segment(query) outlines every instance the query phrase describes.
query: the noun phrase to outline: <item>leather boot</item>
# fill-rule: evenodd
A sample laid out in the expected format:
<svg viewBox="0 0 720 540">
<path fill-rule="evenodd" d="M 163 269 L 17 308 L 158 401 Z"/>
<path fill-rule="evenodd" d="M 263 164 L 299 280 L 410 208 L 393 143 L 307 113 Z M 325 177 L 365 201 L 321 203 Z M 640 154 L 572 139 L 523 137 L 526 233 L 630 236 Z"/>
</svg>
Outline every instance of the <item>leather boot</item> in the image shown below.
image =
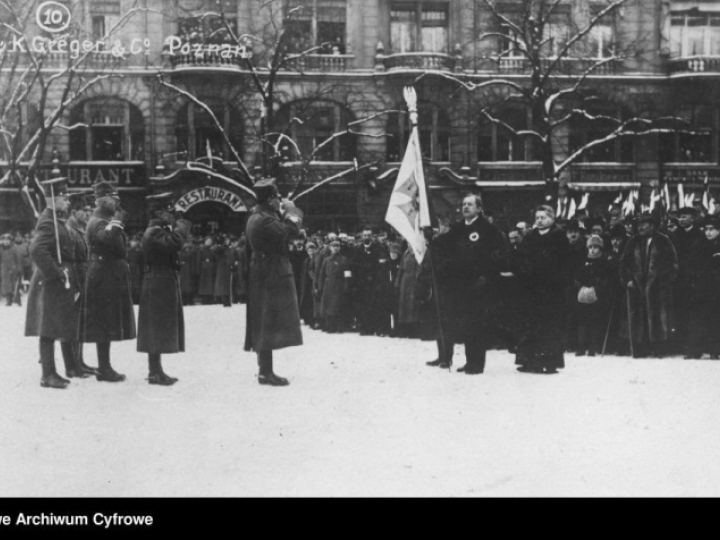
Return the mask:
<svg viewBox="0 0 720 540">
<path fill-rule="evenodd" d="M 149 353 L 148 356 L 149 374 L 147 379 L 149 384 L 166 386 L 170 386 L 177 382 L 178 378 L 171 377 L 164 373 L 162 367 L 160 354 Z"/>
<path fill-rule="evenodd" d="M 99 366 L 98 371 L 95 378 L 99 381 L 112 382 L 121 382 L 125 380 L 125 375 L 115 372 L 110 363 L 110 342 L 96 343 L 98 358 L 98 362 Z"/>
<path fill-rule="evenodd" d="M 54 340 L 50 338 L 41 337 L 39 341 L 40 357 L 42 369 L 42 377 L 40 383 L 41 387 L 63 389 L 69 385 L 70 381 L 61 377 L 56 373 L 54 357 Z"/>
<path fill-rule="evenodd" d="M 289 385 L 289 381 L 282 377 L 277 376 L 273 371 L 273 363 L 272 350 L 268 351 L 261 351 L 257 352 L 259 369 L 258 380 L 259 384 L 263 385 L 280 386 L 285 386 Z"/>
<path fill-rule="evenodd" d="M 76 341 L 72 341 L 75 354 L 76 362 L 78 367 L 81 371 L 90 375 L 94 375 L 98 373 L 98 369 L 85 364 L 84 360 L 83 349 L 83 343 Z"/>
<path fill-rule="evenodd" d="M 76 351 L 71 342 L 60 342 L 61 348 L 67 378 L 86 378 L 91 375 L 82 370 L 77 364 L 77 360 L 75 356 Z"/>
</svg>

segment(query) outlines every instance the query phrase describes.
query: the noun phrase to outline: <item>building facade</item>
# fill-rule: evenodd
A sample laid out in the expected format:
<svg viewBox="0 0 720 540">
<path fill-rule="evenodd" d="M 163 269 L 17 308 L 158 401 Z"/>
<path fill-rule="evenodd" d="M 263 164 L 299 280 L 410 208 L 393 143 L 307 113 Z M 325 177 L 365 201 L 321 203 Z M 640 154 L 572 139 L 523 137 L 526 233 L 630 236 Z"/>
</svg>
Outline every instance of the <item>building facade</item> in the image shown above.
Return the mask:
<svg viewBox="0 0 720 540">
<path fill-rule="evenodd" d="M 536 112 L 493 90 L 459 91 L 459 83 L 476 86 L 499 78 L 527 88 L 533 75 L 525 58 L 504 36 L 513 31 L 483 2 L 471 0 L 276 0 L 63 0 L 81 33 L 52 45 L 53 36 L 36 29 L 48 39 L 45 70 L 62 69 L 75 50 L 91 49 L 83 66 L 83 77 L 106 74 L 64 108 L 60 127 L 53 130 L 45 146 L 40 176 L 51 174 L 53 150 L 73 189 L 86 189 L 100 179 L 117 182 L 134 229 L 146 224 L 145 195 L 170 189 L 201 235 L 215 231 L 241 232 L 253 199 L 247 190 L 248 178 L 268 169 L 279 176 L 284 191 L 298 193 L 342 171 L 352 171 L 298 199 L 311 228 L 353 230 L 366 223 L 381 225 L 409 132 L 402 87 L 412 83 L 418 92 L 420 140 L 435 213 L 452 220 L 464 193 L 478 192 L 503 225 L 528 217 L 528 209 L 543 201 L 545 177 L 532 139 L 516 136 L 481 113 L 485 106 L 513 130 L 530 129 L 540 121 Z M 591 209 L 604 209 L 621 192 L 637 188 L 646 201 L 653 186 L 683 184 L 686 192 L 720 184 L 718 90 L 720 75 L 720 1 L 631 0 L 584 35 L 582 54 L 562 56 L 568 80 L 581 74 L 590 61 L 599 65 L 584 77 L 584 86 L 604 98 L 603 106 L 616 116 L 676 117 L 685 120 L 687 129 L 614 140 L 588 152 L 558 175 L 561 194 L 591 193 Z M 607 2 L 568 0 L 557 7 L 545 30 L 548 61 L 560 56 L 570 28 L 578 29 L 600 12 Z M 552 135 L 558 161 L 611 130 L 577 120 Z M 30 229 L 35 223 L 16 185 L 0 185 L 0 228 Z M 524 0 L 494 1 L 493 6 L 510 21 L 521 16 Z M 258 84 L 267 90 L 271 80 L 272 94 L 264 104 Z M 63 98 L 59 89 L 48 101 L 58 104 Z M 34 105 L 30 98 L 25 114 L 31 119 Z M 268 68 L 272 59 L 282 58 L 282 65 Z"/>
</svg>

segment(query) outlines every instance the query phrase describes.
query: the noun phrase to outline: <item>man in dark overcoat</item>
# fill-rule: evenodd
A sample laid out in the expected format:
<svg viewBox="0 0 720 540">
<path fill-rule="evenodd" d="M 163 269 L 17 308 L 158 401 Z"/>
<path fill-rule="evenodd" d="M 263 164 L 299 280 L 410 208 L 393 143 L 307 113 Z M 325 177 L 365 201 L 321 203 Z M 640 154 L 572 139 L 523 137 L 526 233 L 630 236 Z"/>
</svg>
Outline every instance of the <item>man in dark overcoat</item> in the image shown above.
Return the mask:
<svg viewBox="0 0 720 540">
<path fill-rule="evenodd" d="M 385 318 L 382 307 L 383 299 L 380 298 L 381 284 L 384 277 L 383 269 L 389 258 L 389 254 L 382 244 L 373 242 L 373 230 L 366 226 L 362 232 L 362 243 L 356 248 L 354 264 L 355 268 L 355 287 L 354 304 L 360 335 L 372 335 L 376 333 L 381 333 L 385 330 L 383 322 Z"/>
<path fill-rule="evenodd" d="M 662 344 L 672 336 L 674 330 L 673 287 L 678 271 L 678 261 L 675 249 L 669 238 L 658 231 L 657 223 L 654 216 L 646 212 L 637 219 L 637 233 L 627 243 L 620 259 L 620 276 L 629 296 L 629 332 L 632 339 L 634 356 L 639 357 L 660 353 Z"/>
<path fill-rule="evenodd" d="M 40 359 L 42 368 L 41 387 L 62 389 L 68 387 L 69 381 L 56 373 L 54 357 L 54 340 L 69 343 L 77 338 L 80 305 L 78 301 L 80 290 L 77 273 L 72 262 L 75 257 L 75 245 L 65 223 L 70 203 L 65 179 L 56 179 L 44 183 L 47 205 L 38 219 L 35 236 L 31 244 L 31 253 L 36 269 L 31 280 L 26 317 L 25 336 L 39 336 Z M 75 376 L 75 361 L 72 348 L 62 347 L 67 376 Z"/>
<path fill-rule="evenodd" d="M 289 384 L 287 379 L 277 376 L 273 371 L 273 350 L 302 344 L 302 333 L 293 273 L 288 257 L 288 244 L 301 231 L 302 213 L 290 200 L 282 200 L 273 177 L 258 181 L 253 187 L 257 198 L 257 203 L 247 223 L 248 291 L 245 350 L 256 352 L 259 366 L 258 380 L 260 384 L 283 386 Z"/>
<path fill-rule="evenodd" d="M 87 343 L 96 343 L 98 359 L 98 371 L 96 375 L 97 381 L 120 382 L 125 380 L 125 375 L 118 373 L 112 368 L 110 358 L 110 346 L 113 341 L 135 339 L 136 335 L 135 317 L 131 295 L 129 267 L 127 257 L 127 240 L 124 229 L 128 214 L 121 209 L 120 198 L 116 187 L 108 182 L 100 182 L 94 185 L 96 208 L 88 223 L 86 235 L 90 255 L 85 290 L 80 341 Z"/>
<path fill-rule="evenodd" d="M 70 216 L 66 222 L 67 228 L 75 245 L 75 254 L 73 263 L 80 285 L 80 290 L 84 294 L 87 272 L 89 253 L 85 237 L 86 235 L 87 221 L 92 212 L 85 193 L 71 193 L 70 200 Z M 72 347 L 72 354 L 75 358 L 77 371 L 89 375 L 97 374 L 97 369 L 84 363 L 83 343 L 76 339 L 71 342 L 61 342 L 61 347 Z M 78 338 L 82 324 L 80 319 L 78 327 Z M 82 299 L 79 303 L 82 307 Z M 83 313 L 81 309 L 81 318 Z"/>
<path fill-rule="evenodd" d="M 464 343 L 467 364 L 457 370 L 469 374 L 480 374 L 484 371 L 487 347 L 495 340 L 496 311 L 500 300 L 497 296 L 501 271 L 507 245 L 498 228 L 486 221 L 482 215 L 482 202 L 479 196 L 470 194 L 463 199 L 463 220 L 452 224 L 447 233 L 436 237 L 430 248 L 436 268 L 442 335 L 441 355 L 438 359 L 427 364 L 448 368 L 452 365 L 453 347 L 454 343 Z"/>
<path fill-rule="evenodd" d="M 199 250 L 199 275 L 198 292 L 204 305 L 214 304 L 216 270 L 215 251 L 214 240 L 212 236 L 205 237 L 203 246 Z"/>
<path fill-rule="evenodd" d="M 173 223 L 172 193 L 147 196 L 150 210 L 154 214 L 143 236 L 141 246 L 145 262 L 145 269 L 139 307 L 138 322 L 137 350 L 148 354 L 149 375 L 148 384 L 170 386 L 179 380 L 167 375 L 162 368 L 161 355 L 185 352 L 185 339 L 182 294 L 180 286 L 179 273 L 180 267 L 179 254 L 187 240 L 192 224 L 186 219 L 179 219 Z"/>
</svg>

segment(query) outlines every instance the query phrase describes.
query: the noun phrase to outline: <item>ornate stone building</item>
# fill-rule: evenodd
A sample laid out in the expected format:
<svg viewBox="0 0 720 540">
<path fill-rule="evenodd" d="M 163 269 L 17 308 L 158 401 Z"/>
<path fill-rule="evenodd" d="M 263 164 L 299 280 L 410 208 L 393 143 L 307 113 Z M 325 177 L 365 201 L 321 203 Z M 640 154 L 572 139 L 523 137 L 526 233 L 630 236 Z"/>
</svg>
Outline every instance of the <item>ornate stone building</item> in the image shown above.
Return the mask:
<svg viewBox="0 0 720 540">
<path fill-rule="evenodd" d="M 452 219 L 465 192 L 481 193 L 487 207 L 505 224 L 524 218 L 531 207 L 543 200 L 544 177 L 532 139 L 515 137 L 500 124 L 486 121 L 480 110 L 491 103 L 495 115 L 515 130 L 531 129 L 539 118 L 501 93 L 459 91 L 457 80 L 475 85 L 499 78 L 527 87 L 532 77 L 528 62 L 501 37 L 509 31 L 482 0 L 276 0 L 73 0 L 66 2 L 84 33 L 78 39 L 96 43 L 120 21 L 124 25 L 90 55 L 84 74 L 96 71 L 113 75 L 98 82 L 66 107 L 61 124 L 82 128 L 54 130 L 46 146 L 43 174 L 50 174 L 53 148 L 73 189 L 84 189 L 101 179 L 116 181 L 137 229 L 146 223 L 144 198 L 148 193 L 169 190 L 197 224 L 197 232 L 241 230 L 253 199 L 242 186 L 248 183 L 234 154 L 235 150 L 253 176 L 268 166 L 280 176 L 284 191 L 301 190 L 343 170 L 366 166 L 298 200 L 312 228 L 353 230 L 363 223 L 381 225 L 408 132 L 401 89 L 414 82 L 419 97 L 421 143 L 435 212 Z M 645 200 L 654 185 L 683 183 L 689 190 L 720 184 L 718 160 L 718 79 L 720 75 L 720 1 L 632 0 L 586 33 L 582 55 L 563 57 L 568 77 L 577 76 L 589 62 L 602 61 L 587 77 L 584 85 L 603 97 L 603 108 L 619 118 L 635 115 L 682 117 L 692 129 L 615 140 L 584 155 L 559 175 L 560 193 L 592 192 L 591 206 L 603 210 L 620 191 L 638 188 Z M 605 0 L 568 0 L 559 4 L 548 26 L 548 59 L 559 53 L 568 26 L 581 27 L 609 3 Z M 257 81 L 243 52 L 262 59 L 282 31 L 284 62 L 272 79 L 272 110 L 264 110 L 255 83 L 268 84 L 268 70 L 258 63 Z M 558 161 L 609 130 L 576 121 L 555 133 L 554 147 Z M 0 227 L 30 228 L 34 222 L 24 209 L 17 187 L 0 185 Z M 495 8 L 512 19 L 522 12 L 523 0 L 494 1 Z M 72 45 L 55 46 L 46 63 L 49 70 L 66 62 Z M 277 143 L 278 153 L 271 160 L 260 141 L 264 133 Z M 249 36 L 242 51 L 230 34 Z M 207 109 L 169 85 L 190 93 L 207 105 Z M 293 143 L 271 138 L 273 132 L 284 133 Z M 328 137 L 332 140 L 307 159 Z M 295 54 L 313 47 L 311 54 Z"/>
</svg>

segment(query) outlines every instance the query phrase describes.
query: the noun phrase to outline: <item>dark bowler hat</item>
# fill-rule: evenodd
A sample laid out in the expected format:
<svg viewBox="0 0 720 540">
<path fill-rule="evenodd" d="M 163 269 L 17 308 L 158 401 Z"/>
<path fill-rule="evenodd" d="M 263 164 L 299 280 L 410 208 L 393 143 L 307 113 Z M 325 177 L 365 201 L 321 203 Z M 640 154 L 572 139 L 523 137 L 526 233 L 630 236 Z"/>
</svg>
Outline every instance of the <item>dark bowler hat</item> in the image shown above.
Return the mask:
<svg viewBox="0 0 720 540">
<path fill-rule="evenodd" d="M 266 202 L 274 196 L 279 195 L 276 178 L 270 177 L 268 178 L 263 178 L 254 184 L 253 187 L 258 202 Z"/>
<path fill-rule="evenodd" d="M 717 229 L 720 230 L 720 215 L 716 214 L 714 214 L 706 217 L 704 222 L 703 227 L 707 227 L 709 226 Z"/>
<path fill-rule="evenodd" d="M 68 196 L 68 186 L 66 178 L 57 178 L 49 180 L 40 182 L 42 186 L 46 196 L 55 196 L 55 197 L 63 195 Z"/>
<path fill-rule="evenodd" d="M 579 231 L 580 229 L 580 225 L 578 220 L 576 219 L 571 219 L 567 221 L 566 230 L 569 231 Z"/>
<path fill-rule="evenodd" d="M 611 238 L 622 238 L 627 236 L 626 229 L 622 223 L 618 223 L 611 228 L 609 232 Z"/>
<path fill-rule="evenodd" d="M 99 198 L 108 196 L 119 197 L 119 194 L 116 186 L 115 185 L 105 181 L 101 181 L 93 185 L 94 192 L 96 199 Z"/>
<path fill-rule="evenodd" d="M 174 196 L 172 192 L 166 192 L 164 193 L 146 196 L 147 203 L 150 209 L 156 211 L 168 211 L 172 212 L 174 210 L 174 206 L 173 202 Z"/>
<path fill-rule="evenodd" d="M 689 215 L 693 217 L 697 216 L 697 211 L 695 208 L 691 207 L 682 207 L 678 209 L 677 214 L 678 216 L 683 215 Z"/>
</svg>

